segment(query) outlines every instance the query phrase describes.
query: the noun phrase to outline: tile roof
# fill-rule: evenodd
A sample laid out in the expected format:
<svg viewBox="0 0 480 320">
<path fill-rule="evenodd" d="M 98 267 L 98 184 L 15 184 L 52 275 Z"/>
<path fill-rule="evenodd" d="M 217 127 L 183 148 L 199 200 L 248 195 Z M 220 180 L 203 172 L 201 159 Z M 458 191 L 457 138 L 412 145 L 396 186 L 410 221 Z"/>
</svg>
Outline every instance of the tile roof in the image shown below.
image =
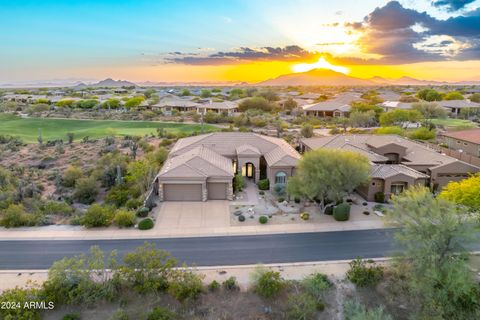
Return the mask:
<svg viewBox="0 0 480 320">
<path fill-rule="evenodd" d="M 410 168 L 404 165 L 383 164 L 377 165 L 379 164 L 374 164 L 371 168 L 370 176 L 373 178 L 387 179 L 401 174 L 417 179 L 422 178 L 429 178 L 429 176 L 418 171 Z"/>
<path fill-rule="evenodd" d="M 477 144 L 480 144 L 480 128 L 475 129 L 465 130 L 448 132 L 441 134 L 444 136 L 453 138 Z"/>
<path fill-rule="evenodd" d="M 213 176 L 228 177 L 233 177 L 232 161 L 229 159 L 220 155 L 204 146 L 198 146 L 186 152 L 176 156 L 170 157 L 166 162 L 159 174 L 160 177 L 169 177 L 173 176 L 178 177 L 209 177 Z"/>
<path fill-rule="evenodd" d="M 202 135 L 189 137 L 178 140 L 171 152 L 172 155 L 177 155 L 185 152 L 200 145 L 204 145 L 219 154 L 224 156 L 233 157 L 237 155 L 237 148 L 244 145 L 254 146 L 261 154 L 265 155 L 273 150 L 278 148 L 280 153 L 295 159 L 300 159 L 298 152 L 283 139 L 266 136 L 253 133 L 231 132 L 219 132 Z M 266 157 L 267 164 L 272 165 L 268 161 Z"/>
<path fill-rule="evenodd" d="M 372 146 L 376 148 L 393 143 L 405 147 L 406 151 L 404 158 L 404 163 L 410 165 L 442 166 L 459 160 L 436 151 L 426 146 L 408 139 L 406 139 L 396 135 L 380 135 L 362 134 L 360 135 L 337 135 L 326 137 L 302 139 L 302 143 L 311 149 L 315 149 L 323 147 L 342 149 L 348 143 L 366 151 L 372 151 L 369 146 Z"/>
</svg>

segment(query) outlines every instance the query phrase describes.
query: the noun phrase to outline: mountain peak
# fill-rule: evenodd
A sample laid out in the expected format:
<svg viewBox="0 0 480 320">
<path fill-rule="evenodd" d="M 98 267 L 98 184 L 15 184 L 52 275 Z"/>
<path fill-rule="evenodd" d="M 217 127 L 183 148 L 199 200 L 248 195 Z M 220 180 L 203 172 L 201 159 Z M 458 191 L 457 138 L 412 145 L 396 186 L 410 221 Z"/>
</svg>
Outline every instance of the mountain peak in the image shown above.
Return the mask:
<svg viewBox="0 0 480 320">
<path fill-rule="evenodd" d="M 373 85 L 374 83 L 369 80 L 352 77 L 339 72 L 324 68 L 318 68 L 305 72 L 282 75 L 276 78 L 261 82 L 259 85 L 276 86 L 290 86 L 294 85 L 313 86 L 360 86 Z"/>
</svg>

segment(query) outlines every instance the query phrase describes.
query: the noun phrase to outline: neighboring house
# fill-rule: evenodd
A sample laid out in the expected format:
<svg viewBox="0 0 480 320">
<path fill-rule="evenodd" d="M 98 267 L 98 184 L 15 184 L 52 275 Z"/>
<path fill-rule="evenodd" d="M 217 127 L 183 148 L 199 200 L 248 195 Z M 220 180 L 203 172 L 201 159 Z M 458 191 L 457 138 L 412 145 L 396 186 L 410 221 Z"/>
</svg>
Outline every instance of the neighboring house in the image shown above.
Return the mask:
<svg viewBox="0 0 480 320">
<path fill-rule="evenodd" d="M 348 117 L 351 109 L 351 103 L 360 99 L 361 94 L 354 92 L 347 92 L 339 95 L 334 98 L 329 100 L 311 104 L 305 105 L 302 107 L 304 114 L 308 116 L 325 117 Z"/>
<path fill-rule="evenodd" d="M 289 177 L 293 175 L 300 156 L 295 149 L 282 139 L 265 136 L 253 133 L 225 132 L 220 132 L 179 139 L 172 149 L 167 160 L 155 180 L 155 188 L 161 201 L 196 201 L 219 200 L 232 200 L 233 192 L 233 179 L 236 172 L 257 183 L 259 179 L 269 179 L 272 188 L 275 184 L 286 184 Z"/>
<path fill-rule="evenodd" d="M 321 148 L 330 148 L 354 151 L 364 155 L 370 160 L 372 166 L 371 171 L 371 180 L 368 185 L 356 189 L 358 193 L 370 201 L 374 200 L 375 193 L 383 192 L 388 199 L 393 194 L 398 194 L 408 187 L 414 185 L 426 185 L 438 190 L 451 181 L 458 181 L 467 177 L 471 174 L 480 171 L 480 168 L 458 160 L 440 153 L 421 144 L 395 135 L 337 135 L 328 137 L 312 138 L 301 140 L 301 150 L 306 151 Z"/>
<path fill-rule="evenodd" d="M 471 109 L 475 109 L 479 110 L 480 106 L 480 104 L 478 103 L 472 102 L 467 99 L 463 99 L 465 100 L 445 100 L 436 102 L 438 105 L 448 110 L 450 116 L 454 117 L 458 117 L 461 113 L 461 110 L 464 109 L 470 108 Z"/>
<path fill-rule="evenodd" d="M 475 129 L 465 130 L 458 131 L 446 132 L 439 135 L 440 140 L 450 149 L 458 151 L 463 152 L 476 157 L 480 157 L 480 128 Z"/>
<path fill-rule="evenodd" d="M 308 100 L 296 98 L 285 98 L 287 99 L 282 99 L 277 102 L 277 103 L 283 110 L 285 107 L 285 103 L 290 99 L 291 99 L 296 102 L 298 108 L 303 108 L 303 106 L 308 105 L 313 103 L 313 100 Z"/>
<path fill-rule="evenodd" d="M 401 109 L 407 110 L 412 109 L 412 103 L 409 103 L 397 101 L 392 101 L 388 100 L 381 103 L 380 108 L 381 106 L 384 110 L 386 112 L 394 110 Z"/>
<path fill-rule="evenodd" d="M 231 115 L 237 112 L 238 112 L 238 103 L 236 102 L 228 101 L 214 102 L 210 101 L 206 103 L 199 105 L 197 109 L 197 112 L 201 113 L 205 113 L 209 111 L 217 113 L 225 113 L 229 115 Z"/>
<path fill-rule="evenodd" d="M 171 95 L 160 98 L 162 99 L 156 104 L 151 106 L 153 110 L 154 109 L 160 110 L 166 114 L 170 115 L 174 109 L 180 112 L 184 112 L 193 111 L 197 112 L 197 108 L 201 105 L 189 99 L 186 99 Z"/>
<path fill-rule="evenodd" d="M 330 101 L 325 101 L 317 103 L 302 106 L 305 115 L 310 116 L 323 117 L 321 118 L 330 117 L 345 117 L 349 115 L 351 108 L 349 104 L 343 102 L 332 100 L 328 100 Z"/>
</svg>

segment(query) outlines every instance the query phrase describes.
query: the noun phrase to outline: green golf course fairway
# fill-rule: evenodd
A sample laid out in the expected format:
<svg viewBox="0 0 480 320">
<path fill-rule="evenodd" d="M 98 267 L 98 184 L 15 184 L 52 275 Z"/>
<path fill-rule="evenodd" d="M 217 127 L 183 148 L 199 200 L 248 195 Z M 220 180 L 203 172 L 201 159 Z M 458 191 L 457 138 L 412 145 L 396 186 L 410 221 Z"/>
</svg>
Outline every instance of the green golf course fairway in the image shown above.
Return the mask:
<svg viewBox="0 0 480 320">
<path fill-rule="evenodd" d="M 26 143 L 36 143 L 40 130 L 44 141 L 59 139 L 67 140 L 67 133 L 72 132 L 75 140 L 80 140 L 86 136 L 93 138 L 97 138 L 114 135 L 119 136 L 130 135 L 143 136 L 147 134 L 156 134 L 156 128 L 164 128 L 166 132 L 175 133 L 182 133 L 201 132 L 201 124 L 170 123 L 150 121 L 129 121 L 107 120 L 86 120 L 64 119 L 32 118 L 21 118 L 16 116 L 4 114 L 0 116 L 0 135 L 9 135 L 19 137 Z M 204 132 L 218 131 L 220 128 L 205 124 L 204 127 Z"/>
</svg>

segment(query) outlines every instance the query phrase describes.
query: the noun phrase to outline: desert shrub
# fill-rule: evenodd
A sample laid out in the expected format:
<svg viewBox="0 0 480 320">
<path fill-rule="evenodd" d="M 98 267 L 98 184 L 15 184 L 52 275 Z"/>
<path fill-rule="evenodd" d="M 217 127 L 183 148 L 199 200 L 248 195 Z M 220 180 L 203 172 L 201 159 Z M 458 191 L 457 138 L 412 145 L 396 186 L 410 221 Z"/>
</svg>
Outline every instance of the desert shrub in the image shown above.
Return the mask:
<svg viewBox="0 0 480 320">
<path fill-rule="evenodd" d="M 141 218 L 147 217 L 150 210 L 148 210 L 150 209 L 146 207 L 142 207 L 138 209 L 136 213 L 138 217 L 143 217 Z"/>
<path fill-rule="evenodd" d="M 332 287 L 332 283 L 329 280 L 327 275 L 320 273 L 315 273 L 310 275 L 302 280 L 301 284 L 307 293 L 314 297 L 317 301 L 321 301 L 324 297 L 326 291 Z"/>
<path fill-rule="evenodd" d="M 114 216 L 114 211 L 112 207 L 99 205 L 100 204 L 94 204 L 90 206 L 81 220 L 82 225 L 88 228 L 95 227 L 102 227 L 110 225 Z"/>
<path fill-rule="evenodd" d="M 135 223 L 136 217 L 135 212 L 129 210 L 119 209 L 115 211 L 115 215 L 113 219 L 113 221 L 117 226 L 122 227 L 130 227 L 134 225 L 135 225 Z"/>
<path fill-rule="evenodd" d="M 260 192 L 259 190 L 259 195 L 264 195 L 265 193 L 265 192 L 261 190 Z"/>
<path fill-rule="evenodd" d="M 342 203 L 338 205 L 333 209 L 333 215 L 335 220 L 338 221 L 346 221 L 349 219 L 350 215 L 350 205 L 347 203 Z"/>
<path fill-rule="evenodd" d="M 268 217 L 264 216 L 260 216 L 259 218 L 259 222 L 262 224 L 266 224 L 268 221 Z"/>
<path fill-rule="evenodd" d="M 81 319 L 80 314 L 76 313 L 71 313 L 64 315 L 62 319 L 63 320 L 79 320 Z"/>
<path fill-rule="evenodd" d="M 285 198 L 283 197 L 280 197 L 276 200 L 280 203 L 285 201 Z"/>
<path fill-rule="evenodd" d="M 285 286 L 285 281 L 281 277 L 280 273 L 268 269 L 263 267 L 257 267 L 252 274 L 252 282 L 254 291 L 259 295 L 264 298 L 271 298 L 277 296 L 282 290 Z"/>
<path fill-rule="evenodd" d="M 153 220 L 149 218 L 148 218 L 141 220 L 138 225 L 138 229 L 141 230 L 148 230 L 153 228 L 154 224 Z"/>
<path fill-rule="evenodd" d="M 229 277 L 229 278 L 222 282 L 222 286 L 224 289 L 233 291 L 234 290 L 238 290 L 239 288 L 235 277 Z"/>
<path fill-rule="evenodd" d="M 35 217 L 31 215 L 26 212 L 24 206 L 21 204 L 11 204 L 5 209 L 0 211 L 0 225 L 7 228 L 16 227 L 26 226 L 35 224 Z"/>
<path fill-rule="evenodd" d="M 118 185 L 111 188 L 105 197 L 105 202 L 111 204 L 116 205 L 114 206 L 119 207 L 124 206 L 129 199 L 130 195 L 130 192 L 128 188 L 124 185 Z"/>
<path fill-rule="evenodd" d="M 310 214 L 306 212 L 304 212 L 300 214 L 300 218 L 305 221 L 308 220 L 309 220 L 310 216 Z"/>
<path fill-rule="evenodd" d="M 303 293 L 305 294 L 293 294 L 289 296 L 287 303 L 286 320 L 312 320 L 315 318 L 317 310 L 317 303 L 311 295 Z"/>
<path fill-rule="evenodd" d="M 350 268 L 347 272 L 347 279 L 356 285 L 361 287 L 370 286 L 376 285 L 383 277 L 383 267 L 377 266 L 371 261 L 366 261 L 358 258 L 350 262 Z"/>
<path fill-rule="evenodd" d="M 235 192 L 242 191 L 245 185 L 245 180 L 243 176 L 239 174 L 235 174 L 233 185 L 234 190 Z"/>
<path fill-rule="evenodd" d="M 297 197 L 294 197 L 294 202 L 298 204 L 299 203 L 301 202 L 301 198 Z"/>
<path fill-rule="evenodd" d="M 385 312 L 382 306 L 368 310 L 364 305 L 352 300 L 347 300 L 344 305 L 344 312 L 346 320 L 394 320 L 391 316 Z"/>
<path fill-rule="evenodd" d="M 0 304 L 3 308 L 0 308 L 0 319 L 11 320 L 40 320 L 40 311 L 35 309 L 23 308 L 24 304 L 33 301 L 40 301 L 39 295 L 39 291 L 37 289 L 19 288 L 18 287 L 14 289 L 5 290 L 1 293 L 0 298 Z M 21 308 L 8 308 L 2 304 L 4 303 L 13 303 L 11 302 L 20 304 Z"/>
<path fill-rule="evenodd" d="M 187 300 L 195 300 L 200 294 L 203 290 L 202 278 L 198 275 L 190 271 L 180 271 L 174 274 L 176 275 L 170 280 L 168 288 L 168 292 L 179 301 L 183 302 Z"/>
<path fill-rule="evenodd" d="M 332 206 L 328 206 L 330 207 L 326 207 L 324 213 L 328 215 L 333 215 L 333 213 L 334 207 Z"/>
<path fill-rule="evenodd" d="M 208 286 L 208 290 L 212 292 L 217 291 L 220 287 L 220 283 L 215 280 L 213 280 Z"/>
<path fill-rule="evenodd" d="M 261 179 L 263 180 L 259 180 L 257 184 L 259 189 L 262 190 L 269 190 L 269 180 L 267 179 Z"/>
<path fill-rule="evenodd" d="M 67 167 L 63 173 L 62 180 L 62 184 L 66 187 L 74 187 L 77 180 L 78 180 L 83 177 L 83 173 L 82 169 L 77 166 L 72 166 Z"/>
<path fill-rule="evenodd" d="M 409 134 L 409 138 L 419 140 L 430 140 L 435 138 L 436 134 L 435 130 L 430 130 L 424 126 L 413 131 Z"/>
<path fill-rule="evenodd" d="M 163 291 L 168 288 L 168 280 L 172 278 L 172 274 L 176 271 L 172 269 L 179 263 L 167 252 L 156 248 L 154 244 L 146 242 L 143 246 L 136 248 L 134 252 L 127 253 L 124 257 L 124 266 L 121 271 L 121 276 L 125 279 L 126 283 L 139 293 L 143 293 Z"/>
<path fill-rule="evenodd" d="M 374 194 L 374 198 L 375 202 L 380 203 L 384 203 L 385 201 L 385 194 L 382 192 L 377 192 Z"/>
<path fill-rule="evenodd" d="M 147 320 L 174 320 L 178 318 L 176 314 L 164 308 L 160 307 L 156 307 L 147 315 Z"/>
<path fill-rule="evenodd" d="M 76 181 L 75 188 L 73 195 L 73 198 L 77 201 L 81 203 L 88 204 L 94 202 L 98 192 L 96 182 L 93 178 L 82 178 Z"/>
<path fill-rule="evenodd" d="M 111 316 L 109 320 L 129 320 L 128 314 L 122 309 L 119 309 Z"/>
<path fill-rule="evenodd" d="M 244 215 L 239 215 L 238 217 L 238 221 L 242 222 L 246 221 L 244 220 L 246 219 Z"/>
<path fill-rule="evenodd" d="M 389 134 L 404 135 L 405 133 L 404 129 L 400 128 L 402 127 L 394 126 L 385 126 L 387 127 L 382 127 L 374 130 L 374 133 L 377 134 Z"/>
<path fill-rule="evenodd" d="M 74 210 L 71 206 L 64 202 L 50 201 L 48 201 L 43 204 L 41 209 L 44 214 L 49 215 L 56 214 L 67 215 L 67 216 L 72 214 Z"/>
<path fill-rule="evenodd" d="M 131 198 L 125 203 L 125 207 L 129 209 L 135 209 L 139 208 L 142 204 L 143 202 L 139 199 L 135 198 Z"/>
<path fill-rule="evenodd" d="M 273 190 L 274 188 L 274 191 L 277 195 L 282 196 L 285 194 L 285 188 L 286 190 L 285 184 L 275 184 Z"/>
</svg>

